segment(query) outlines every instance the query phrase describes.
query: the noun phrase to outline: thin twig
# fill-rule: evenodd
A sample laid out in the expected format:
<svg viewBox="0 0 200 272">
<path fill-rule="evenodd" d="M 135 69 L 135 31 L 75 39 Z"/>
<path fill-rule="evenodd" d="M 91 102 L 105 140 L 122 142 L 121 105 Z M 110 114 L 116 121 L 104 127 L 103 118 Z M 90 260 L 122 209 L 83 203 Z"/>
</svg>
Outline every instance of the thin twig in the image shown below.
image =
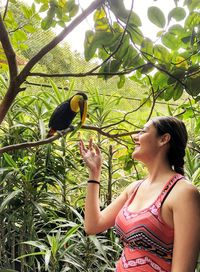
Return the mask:
<svg viewBox="0 0 200 272">
<path fill-rule="evenodd" d="M 7 0 L 6 3 L 4 12 L 3 16 L 3 20 L 4 22 L 7 12 L 8 8 L 9 0 Z"/>
</svg>

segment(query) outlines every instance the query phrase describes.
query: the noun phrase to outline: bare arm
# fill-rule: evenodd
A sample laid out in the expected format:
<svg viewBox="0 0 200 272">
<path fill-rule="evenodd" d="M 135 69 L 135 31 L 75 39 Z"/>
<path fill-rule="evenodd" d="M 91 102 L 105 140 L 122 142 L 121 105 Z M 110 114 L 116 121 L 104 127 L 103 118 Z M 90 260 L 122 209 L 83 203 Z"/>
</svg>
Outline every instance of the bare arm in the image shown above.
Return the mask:
<svg viewBox="0 0 200 272">
<path fill-rule="evenodd" d="M 87 234 L 95 234 L 106 230 L 114 225 L 115 219 L 119 211 L 127 199 L 129 190 L 131 185 L 121 193 L 119 197 L 114 200 L 109 206 L 102 211 L 100 211 L 99 200 L 99 185 L 95 183 L 89 183 L 87 186 L 87 192 L 85 206 L 85 230 Z M 92 143 L 90 139 L 88 148 L 85 147 L 84 143 L 80 140 L 80 152 L 84 160 L 89 171 L 89 179 L 93 180 L 100 181 L 100 175 L 101 171 L 102 159 L 100 151 L 98 147 Z"/>
<path fill-rule="evenodd" d="M 171 272 L 194 272 L 200 248 L 200 194 L 196 188 L 189 184 L 185 183 L 185 184 L 178 186 L 177 187 L 175 200 L 173 204 L 173 213 L 175 234 L 173 255 L 172 268 Z"/>
</svg>

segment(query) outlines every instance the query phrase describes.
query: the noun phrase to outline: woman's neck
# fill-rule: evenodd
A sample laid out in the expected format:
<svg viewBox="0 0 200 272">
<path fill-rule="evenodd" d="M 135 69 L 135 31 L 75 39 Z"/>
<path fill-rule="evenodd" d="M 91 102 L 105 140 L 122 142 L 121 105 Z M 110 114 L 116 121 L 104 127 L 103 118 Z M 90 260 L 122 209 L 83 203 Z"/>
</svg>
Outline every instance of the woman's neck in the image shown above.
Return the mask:
<svg viewBox="0 0 200 272">
<path fill-rule="evenodd" d="M 167 179 L 175 173 L 172 169 L 168 162 L 169 161 L 164 160 L 156 159 L 158 160 L 153 160 L 153 161 L 146 164 L 148 171 L 148 181 L 151 182 L 156 182 L 161 180 L 165 180 Z"/>
</svg>

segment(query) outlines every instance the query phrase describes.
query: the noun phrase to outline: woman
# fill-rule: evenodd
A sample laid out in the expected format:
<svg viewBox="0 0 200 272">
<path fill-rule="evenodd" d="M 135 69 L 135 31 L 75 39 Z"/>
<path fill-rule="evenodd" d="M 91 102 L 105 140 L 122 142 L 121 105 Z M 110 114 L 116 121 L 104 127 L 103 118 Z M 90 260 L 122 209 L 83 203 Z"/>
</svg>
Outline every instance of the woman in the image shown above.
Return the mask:
<svg viewBox="0 0 200 272">
<path fill-rule="evenodd" d="M 125 245 L 120 259 L 116 265 L 116 272 L 137 272 L 142 271 L 149 272 L 153 271 L 166 272 L 194 272 L 199 251 L 200 245 L 200 195 L 197 189 L 184 178 L 183 174 L 184 158 L 187 141 L 187 132 L 183 122 L 173 117 L 158 117 L 147 122 L 143 129 L 133 138 L 135 145 L 135 149 L 132 155 L 133 158 L 142 162 L 148 168 L 148 176 L 143 180 L 138 181 L 131 184 L 107 207 L 102 211 L 100 211 L 99 204 L 99 189 L 102 160 L 101 154 L 99 149 L 90 139 L 88 149 L 81 140 L 80 143 L 80 152 L 84 160 L 89 171 L 89 176 L 85 208 L 85 230 L 87 234 L 94 234 L 102 232 L 114 225 L 117 233 Z"/>
</svg>

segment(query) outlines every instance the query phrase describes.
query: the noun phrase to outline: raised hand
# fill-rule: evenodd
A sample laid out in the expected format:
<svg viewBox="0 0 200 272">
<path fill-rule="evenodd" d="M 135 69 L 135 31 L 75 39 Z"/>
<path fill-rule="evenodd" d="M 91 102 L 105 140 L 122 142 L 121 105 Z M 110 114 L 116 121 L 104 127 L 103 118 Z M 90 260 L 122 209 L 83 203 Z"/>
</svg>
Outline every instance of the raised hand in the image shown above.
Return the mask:
<svg viewBox="0 0 200 272">
<path fill-rule="evenodd" d="M 100 176 L 102 164 L 102 158 L 100 150 L 96 144 L 94 144 L 92 138 L 91 140 L 90 138 L 88 147 L 85 147 L 85 146 L 82 140 L 81 139 L 79 144 L 80 152 L 80 153 L 89 171 L 89 179 L 93 179 L 98 180 L 100 179 Z"/>
</svg>

